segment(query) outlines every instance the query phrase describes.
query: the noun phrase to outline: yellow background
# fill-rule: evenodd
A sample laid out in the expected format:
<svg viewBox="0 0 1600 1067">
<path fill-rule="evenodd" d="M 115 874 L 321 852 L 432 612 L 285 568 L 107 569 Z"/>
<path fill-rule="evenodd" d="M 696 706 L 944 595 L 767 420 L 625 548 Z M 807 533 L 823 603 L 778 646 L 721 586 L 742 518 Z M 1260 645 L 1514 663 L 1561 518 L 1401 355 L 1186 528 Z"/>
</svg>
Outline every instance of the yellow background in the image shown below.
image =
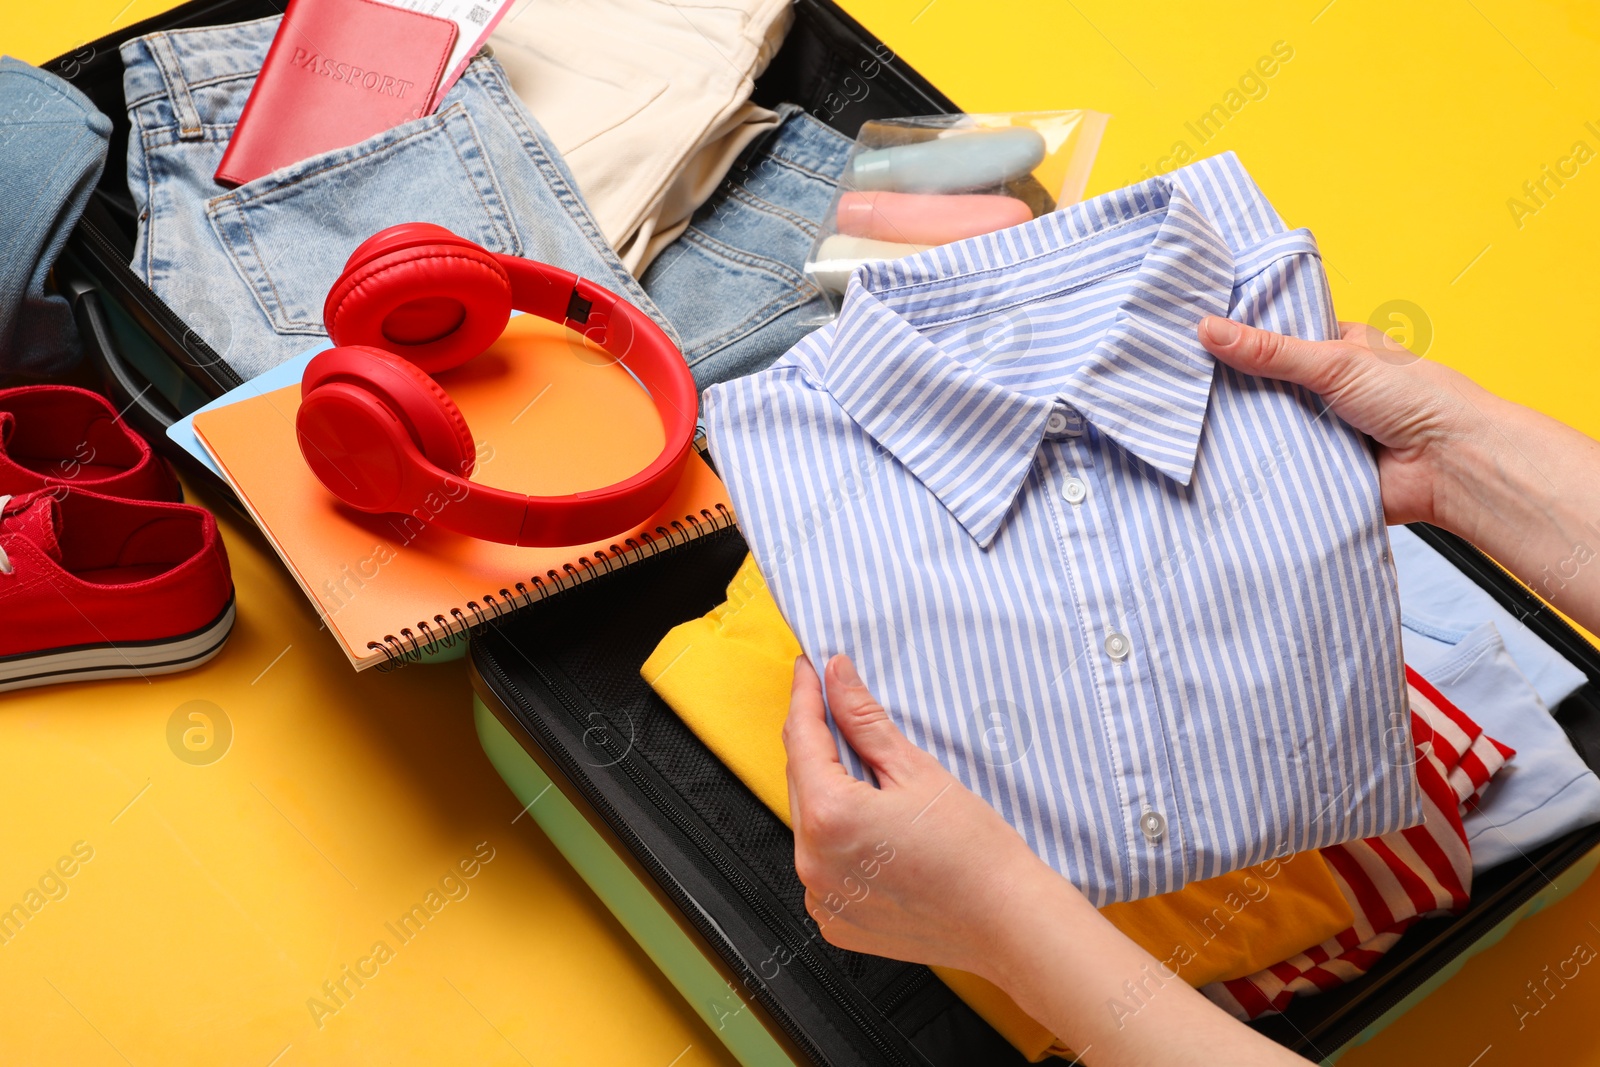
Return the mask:
<svg viewBox="0 0 1600 1067">
<path fill-rule="evenodd" d="M 139 1064 L 536 1063 L 623 1062 L 665 1066 L 732 1062 L 527 819 L 477 748 L 461 664 L 354 676 L 264 542 L 222 515 L 240 594 L 240 623 L 222 656 L 202 670 L 158 680 L 36 690 L 0 697 L 0 907 L 20 898 L 74 842 L 87 841 L 95 855 L 0 953 L 0 1058 L 7 1063 Z M 1320 0 L 1280 4 L 1122 4 L 1101 0 L 1000 4 L 986 0 L 852 0 L 850 11 L 968 111 L 1089 107 L 1113 113 L 1089 193 L 1138 180 L 1183 141 L 1195 152 L 1235 149 L 1291 225 L 1311 226 L 1322 246 L 1341 318 L 1366 319 L 1390 301 L 1408 301 L 1427 321 L 1383 323 L 1433 336 L 1429 352 L 1501 392 L 1600 435 L 1600 381 L 1593 317 L 1600 229 L 1600 160 L 1590 162 L 1535 204 L 1522 188 L 1584 141 L 1600 152 L 1600 8 L 1584 2 Z M 1589 968 L 1518 1028 L 1526 987 L 1584 943 L 1600 948 L 1600 878 L 1487 952 L 1383 1037 L 1346 1058 L 1346 1064 L 1600 1063 L 1600 1033 L 1592 1023 L 1600 976 Z M 164 0 L 87 0 L 70 6 L 9 0 L 1 49 L 37 62 L 161 10 Z M 181 763 L 165 739 L 171 713 L 195 698 L 220 707 L 235 731 L 228 754 L 208 767 Z M 411 944 L 397 945 L 383 929 L 485 840 L 495 857 Z M 1188 128 L 1281 40 L 1294 54 L 1205 144 Z M 396 956 L 319 1029 L 305 1002 L 383 938 Z M 1538 209 L 1514 218 L 1511 197 Z"/>
</svg>

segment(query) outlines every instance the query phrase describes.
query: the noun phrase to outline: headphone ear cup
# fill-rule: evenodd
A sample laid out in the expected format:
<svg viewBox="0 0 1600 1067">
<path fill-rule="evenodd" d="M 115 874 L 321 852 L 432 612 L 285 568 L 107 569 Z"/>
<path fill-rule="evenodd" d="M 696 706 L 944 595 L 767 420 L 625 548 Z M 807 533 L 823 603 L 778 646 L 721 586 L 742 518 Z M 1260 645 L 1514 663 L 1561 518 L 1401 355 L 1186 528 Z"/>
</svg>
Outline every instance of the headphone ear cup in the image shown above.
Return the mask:
<svg viewBox="0 0 1600 1067">
<path fill-rule="evenodd" d="M 307 366 L 302 379 L 302 399 L 297 421 L 303 454 L 313 469 L 328 465 L 334 452 L 349 455 L 361 452 L 360 437 L 350 423 L 386 414 L 399 428 L 402 451 L 407 443 L 419 456 L 414 457 L 448 474 L 467 478 L 475 467 L 476 447 L 471 431 L 457 406 L 444 390 L 415 364 L 380 349 L 342 346 L 319 354 Z M 359 507 L 366 507 L 350 495 L 360 488 L 369 465 L 359 458 L 349 460 L 331 481 L 318 469 L 318 476 L 333 493 Z M 352 406 L 381 407 L 381 411 L 352 413 Z M 382 483 L 388 476 L 380 470 L 370 479 Z M 323 436 L 333 439 L 316 453 Z M 387 470 L 388 463 L 379 459 L 377 466 Z"/>
<path fill-rule="evenodd" d="M 414 224 L 393 229 L 424 231 L 417 234 L 380 233 L 358 248 L 324 302 L 324 322 L 335 345 L 373 347 L 405 358 L 428 373 L 437 373 L 467 362 L 492 344 L 505 328 L 512 308 L 511 280 L 493 254 L 440 228 Z M 435 228 L 453 240 L 409 245 L 401 238 L 424 236 Z"/>
<path fill-rule="evenodd" d="M 379 231 L 359 244 L 348 258 L 343 272 L 348 273 L 378 256 L 414 246 L 452 244 L 471 248 L 480 247 L 442 226 L 430 223 L 413 222 L 394 225 Z"/>
</svg>

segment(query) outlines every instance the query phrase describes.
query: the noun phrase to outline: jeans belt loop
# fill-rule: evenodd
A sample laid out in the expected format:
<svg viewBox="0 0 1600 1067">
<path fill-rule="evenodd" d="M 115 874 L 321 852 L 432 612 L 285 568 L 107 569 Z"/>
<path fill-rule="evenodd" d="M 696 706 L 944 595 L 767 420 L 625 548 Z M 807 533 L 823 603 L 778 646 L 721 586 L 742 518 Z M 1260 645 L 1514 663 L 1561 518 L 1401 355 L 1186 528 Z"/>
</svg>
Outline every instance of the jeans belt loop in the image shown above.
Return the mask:
<svg viewBox="0 0 1600 1067">
<path fill-rule="evenodd" d="M 162 76 L 178 123 L 180 140 L 191 141 L 203 139 L 204 133 L 201 118 L 183 74 L 178 58 L 169 36 L 163 33 L 150 36 L 148 40 L 151 53 Z"/>
</svg>

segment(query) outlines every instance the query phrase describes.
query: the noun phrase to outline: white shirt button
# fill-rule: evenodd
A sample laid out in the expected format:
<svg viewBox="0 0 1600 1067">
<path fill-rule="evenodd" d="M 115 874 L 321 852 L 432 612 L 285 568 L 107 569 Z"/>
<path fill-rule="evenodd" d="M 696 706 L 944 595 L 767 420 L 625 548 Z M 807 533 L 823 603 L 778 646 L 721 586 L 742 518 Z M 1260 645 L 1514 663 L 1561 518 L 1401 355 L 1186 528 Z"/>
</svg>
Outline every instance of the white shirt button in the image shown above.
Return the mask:
<svg viewBox="0 0 1600 1067">
<path fill-rule="evenodd" d="M 1086 498 L 1088 490 L 1087 484 L 1082 480 L 1076 477 L 1070 477 L 1062 484 L 1062 497 L 1071 504 L 1080 505 Z"/>
<path fill-rule="evenodd" d="M 1139 825 L 1141 833 L 1152 844 L 1157 844 L 1163 839 L 1166 826 L 1165 820 L 1162 815 L 1154 811 L 1146 811 L 1139 817 Z"/>
<path fill-rule="evenodd" d="M 1119 632 L 1114 632 L 1106 636 L 1104 643 L 1105 650 L 1112 659 L 1119 662 L 1127 658 L 1131 650 L 1131 644 L 1128 638 Z"/>
<path fill-rule="evenodd" d="M 1046 416 L 1045 433 L 1047 437 L 1054 439 L 1078 437 L 1084 433 L 1084 423 L 1082 415 L 1071 407 L 1057 403 Z"/>
</svg>

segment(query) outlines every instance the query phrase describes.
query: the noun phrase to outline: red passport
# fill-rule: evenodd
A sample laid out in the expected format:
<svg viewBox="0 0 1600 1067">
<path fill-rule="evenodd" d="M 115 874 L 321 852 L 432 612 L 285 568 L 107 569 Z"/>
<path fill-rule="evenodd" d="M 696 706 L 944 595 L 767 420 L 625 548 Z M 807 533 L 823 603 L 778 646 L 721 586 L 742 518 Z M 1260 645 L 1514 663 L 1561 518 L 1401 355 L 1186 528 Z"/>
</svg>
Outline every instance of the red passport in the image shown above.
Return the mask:
<svg viewBox="0 0 1600 1067">
<path fill-rule="evenodd" d="M 239 185 L 319 153 L 352 145 L 400 124 L 432 113 L 435 95 L 458 32 L 455 22 L 369 0 L 291 0 L 214 177 L 219 184 Z"/>
</svg>

